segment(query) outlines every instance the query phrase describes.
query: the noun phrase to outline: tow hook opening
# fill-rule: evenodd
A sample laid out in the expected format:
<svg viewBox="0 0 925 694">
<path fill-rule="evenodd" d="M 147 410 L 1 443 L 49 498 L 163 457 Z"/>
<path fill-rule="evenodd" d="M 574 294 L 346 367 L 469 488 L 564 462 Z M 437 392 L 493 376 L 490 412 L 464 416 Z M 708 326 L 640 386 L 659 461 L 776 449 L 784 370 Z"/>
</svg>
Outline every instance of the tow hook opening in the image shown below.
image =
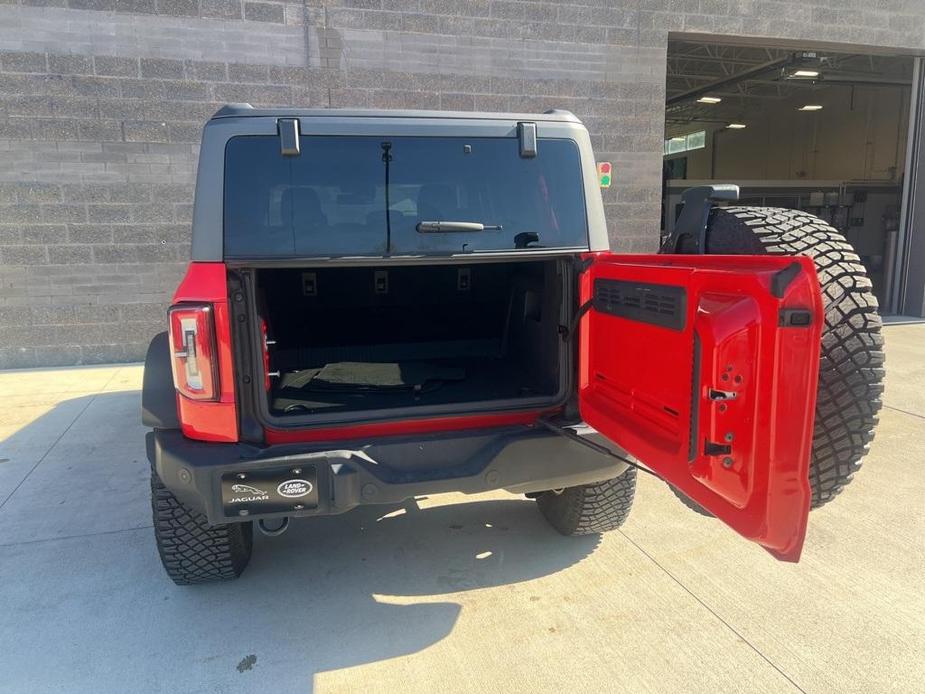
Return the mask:
<svg viewBox="0 0 925 694">
<path fill-rule="evenodd" d="M 257 522 L 257 526 L 260 532 L 266 536 L 271 537 L 276 537 L 282 535 L 288 528 L 290 524 L 290 519 L 288 516 L 282 518 L 278 527 L 274 528 L 268 527 L 266 520 L 260 518 Z"/>
</svg>

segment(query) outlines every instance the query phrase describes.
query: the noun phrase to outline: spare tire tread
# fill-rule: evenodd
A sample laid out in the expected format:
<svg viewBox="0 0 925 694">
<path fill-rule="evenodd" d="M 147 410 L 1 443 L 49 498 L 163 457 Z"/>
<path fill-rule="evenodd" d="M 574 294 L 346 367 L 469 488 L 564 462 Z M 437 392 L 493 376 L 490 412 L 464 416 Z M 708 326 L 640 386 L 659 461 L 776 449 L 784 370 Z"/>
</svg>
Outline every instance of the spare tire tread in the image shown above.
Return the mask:
<svg viewBox="0 0 925 694">
<path fill-rule="evenodd" d="M 760 207 L 727 207 L 713 209 L 706 244 L 708 253 L 760 253 L 810 256 L 815 262 L 825 304 L 825 322 L 822 338 L 820 371 L 810 475 L 813 508 L 822 506 L 840 493 L 860 468 L 872 440 L 882 402 L 884 352 L 877 298 L 872 294 L 872 284 L 858 256 L 842 234 L 822 220 L 801 211 Z"/>
</svg>

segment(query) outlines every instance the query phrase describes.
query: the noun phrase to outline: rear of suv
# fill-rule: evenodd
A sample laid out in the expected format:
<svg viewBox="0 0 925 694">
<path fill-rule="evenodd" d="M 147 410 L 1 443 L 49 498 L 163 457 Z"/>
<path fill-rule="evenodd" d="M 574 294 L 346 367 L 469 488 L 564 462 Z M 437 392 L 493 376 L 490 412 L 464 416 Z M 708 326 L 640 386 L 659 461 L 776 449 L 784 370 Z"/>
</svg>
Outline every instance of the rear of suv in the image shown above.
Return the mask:
<svg viewBox="0 0 925 694">
<path fill-rule="evenodd" d="M 630 511 L 638 469 L 662 477 L 690 507 L 716 517 L 783 560 L 799 559 L 809 510 L 837 493 L 855 470 L 869 442 L 879 401 L 882 355 L 876 304 L 857 258 L 834 229 L 802 213 L 767 208 L 715 207 L 712 201 L 737 197 L 734 186 L 689 190 L 675 233 L 655 256 L 609 253 L 598 172 L 587 131 L 573 115 L 559 111 L 533 115 L 368 111 L 255 110 L 244 104 L 221 108 L 204 128 L 194 208 L 192 260 L 168 315 L 168 331 L 153 338 L 146 361 L 143 394 L 156 540 L 167 574 L 180 584 L 235 578 L 250 559 L 254 524 L 269 535 L 285 530 L 290 518 L 342 513 L 362 504 L 392 504 L 418 495 L 502 489 L 535 498 L 544 517 L 563 534 L 602 532 L 619 526 Z"/>
</svg>

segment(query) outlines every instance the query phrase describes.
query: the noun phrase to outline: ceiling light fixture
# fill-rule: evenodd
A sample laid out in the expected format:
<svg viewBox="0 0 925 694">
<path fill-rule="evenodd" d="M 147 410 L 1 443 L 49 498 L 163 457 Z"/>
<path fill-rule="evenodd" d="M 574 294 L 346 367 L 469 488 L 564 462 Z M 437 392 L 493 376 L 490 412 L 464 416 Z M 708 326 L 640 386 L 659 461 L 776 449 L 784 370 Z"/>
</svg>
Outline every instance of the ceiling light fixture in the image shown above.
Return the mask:
<svg viewBox="0 0 925 694">
<path fill-rule="evenodd" d="M 698 103 L 709 104 L 716 104 L 721 102 L 722 100 L 720 97 L 704 96 L 696 100 Z"/>
<path fill-rule="evenodd" d="M 799 108 L 798 110 L 803 111 L 818 111 L 823 109 L 823 105 L 813 104 L 808 104 Z"/>
<path fill-rule="evenodd" d="M 727 129 L 739 130 L 747 128 L 746 124 L 740 123 L 731 123 L 726 126 Z"/>
<path fill-rule="evenodd" d="M 792 73 L 791 77 L 802 78 L 815 78 L 819 76 L 819 71 L 813 70 L 800 69 Z"/>
</svg>

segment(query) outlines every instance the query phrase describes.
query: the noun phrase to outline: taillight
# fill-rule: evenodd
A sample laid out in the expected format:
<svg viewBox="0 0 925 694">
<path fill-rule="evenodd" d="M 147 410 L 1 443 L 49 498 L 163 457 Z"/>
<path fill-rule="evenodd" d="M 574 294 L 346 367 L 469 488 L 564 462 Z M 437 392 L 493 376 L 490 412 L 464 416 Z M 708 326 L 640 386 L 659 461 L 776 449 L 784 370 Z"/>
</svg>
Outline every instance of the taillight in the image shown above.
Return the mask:
<svg viewBox="0 0 925 694">
<path fill-rule="evenodd" d="M 210 304 L 178 304 L 169 310 L 173 375 L 175 387 L 181 395 L 194 400 L 218 400 L 219 396 L 218 366 L 213 309 Z"/>
</svg>

